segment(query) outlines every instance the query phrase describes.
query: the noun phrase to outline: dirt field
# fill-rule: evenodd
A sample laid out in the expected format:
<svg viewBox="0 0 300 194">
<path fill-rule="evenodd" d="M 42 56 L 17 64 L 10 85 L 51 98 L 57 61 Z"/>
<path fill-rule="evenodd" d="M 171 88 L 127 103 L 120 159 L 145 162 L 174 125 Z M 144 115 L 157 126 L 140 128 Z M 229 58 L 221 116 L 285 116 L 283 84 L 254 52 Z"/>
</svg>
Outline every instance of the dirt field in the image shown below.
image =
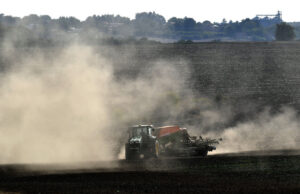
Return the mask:
<svg viewBox="0 0 300 194">
<path fill-rule="evenodd" d="M 0 165 L 0 192 L 9 193 L 201 193 L 250 193 L 273 192 L 295 193 L 300 191 L 300 151 L 288 150 L 279 151 L 251 152 L 234 154 L 212 155 L 205 158 L 169 158 L 153 160 L 128 162 L 123 160 L 118 161 L 47 165 L 48 164 Z M 300 69 L 299 63 L 300 59 L 300 43 L 296 42 L 288 43 L 277 43 L 209 43 L 184 45 L 176 44 L 150 45 L 138 45 L 131 49 L 120 47 L 118 51 L 118 57 L 112 61 L 116 68 L 116 77 L 133 77 L 139 75 L 143 69 L 147 69 L 152 62 L 158 60 L 166 60 L 172 64 L 179 66 L 188 66 L 191 70 L 187 85 L 203 96 L 214 100 L 218 106 L 229 104 L 232 108 L 233 118 L 226 123 L 219 126 L 220 130 L 250 120 L 266 107 L 277 109 L 285 105 L 300 110 L 300 81 L 299 77 Z M 194 112 L 189 112 L 184 116 L 189 117 Z M 122 64 L 129 68 L 121 68 Z M 187 122 L 183 120 L 183 126 Z"/>
<path fill-rule="evenodd" d="M 187 75 L 190 79 L 189 85 L 193 87 L 202 94 L 211 95 L 220 95 L 227 100 L 232 99 L 235 101 L 241 98 L 247 98 L 247 100 L 255 100 L 257 104 L 261 101 L 266 104 L 291 103 L 295 104 L 298 102 L 299 92 L 297 87 L 299 83 L 299 77 L 300 43 L 296 42 L 271 42 L 253 43 L 249 42 L 241 43 L 210 43 L 188 44 L 172 44 L 150 45 L 136 45 L 134 54 L 131 61 L 125 60 L 129 52 L 127 47 L 122 48 L 118 48 L 119 58 L 114 60 L 117 66 L 123 67 L 125 63 L 131 64 L 124 74 L 136 75 L 142 68 L 149 68 L 152 61 L 159 60 L 165 60 L 177 66 L 188 66 L 191 71 L 191 75 Z"/>
<path fill-rule="evenodd" d="M 71 164 L 49 165 L 7 165 L 1 166 L 0 190 L 4 192 L 29 193 L 198 193 L 215 192 L 219 193 L 230 192 L 241 193 L 264 192 L 283 192 L 288 193 L 300 191 L 300 159 L 299 152 L 287 150 L 285 151 L 267 153 L 265 152 L 254 152 L 239 154 L 219 155 L 209 156 L 205 158 L 171 158 L 156 160 L 139 161 L 127 162 L 122 160 L 118 161 L 110 162 L 111 165 L 118 165 L 113 168 L 102 168 L 109 163 Z M 63 168 L 68 166 L 68 170 Z"/>
<path fill-rule="evenodd" d="M 132 50 L 125 46 L 116 48 L 119 57 L 113 60 L 117 74 L 127 77 L 134 77 L 143 73 L 144 69 L 151 68 L 153 61 L 164 61 L 175 66 L 183 71 L 186 67 L 190 70 L 186 72 L 187 84 L 187 88 L 193 88 L 193 92 L 201 98 L 206 98 L 211 100 L 215 100 L 216 103 L 230 105 L 235 118 L 225 126 L 233 126 L 237 123 L 253 119 L 256 115 L 267 107 L 272 109 L 271 112 L 278 112 L 282 106 L 287 106 L 292 107 L 299 112 L 300 108 L 300 91 L 299 89 L 300 81 L 299 77 L 300 69 L 299 63 L 300 59 L 300 42 L 223 42 L 221 43 L 176 44 L 142 45 L 135 45 Z M 105 52 L 106 47 L 99 49 Z M 129 61 L 128 59 L 129 52 L 131 56 Z"/>
</svg>

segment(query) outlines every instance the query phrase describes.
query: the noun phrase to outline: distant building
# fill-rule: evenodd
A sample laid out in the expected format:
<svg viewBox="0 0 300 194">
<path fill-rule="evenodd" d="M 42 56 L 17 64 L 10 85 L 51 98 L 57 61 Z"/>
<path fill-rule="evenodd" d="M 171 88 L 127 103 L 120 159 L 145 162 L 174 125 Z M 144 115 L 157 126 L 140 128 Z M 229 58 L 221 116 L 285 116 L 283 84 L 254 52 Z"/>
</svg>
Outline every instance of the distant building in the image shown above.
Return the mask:
<svg viewBox="0 0 300 194">
<path fill-rule="evenodd" d="M 261 25 L 265 27 L 271 26 L 272 25 L 281 23 L 283 21 L 282 18 L 282 12 L 280 11 L 278 11 L 277 14 L 257 14 L 255 18 L 254 19 L 254 20 L 258 20 Z"/>
</svg>

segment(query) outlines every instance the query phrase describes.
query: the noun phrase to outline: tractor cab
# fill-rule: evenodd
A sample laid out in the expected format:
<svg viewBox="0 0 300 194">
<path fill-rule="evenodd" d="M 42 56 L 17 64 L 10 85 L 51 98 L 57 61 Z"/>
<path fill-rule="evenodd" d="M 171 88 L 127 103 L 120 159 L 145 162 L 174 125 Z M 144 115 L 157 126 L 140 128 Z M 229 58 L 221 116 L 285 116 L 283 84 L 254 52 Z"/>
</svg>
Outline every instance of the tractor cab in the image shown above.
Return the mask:
<svg viewBox="0 0 300 194">
<path fill-rule="evenodd" d="M 137 126 L 130 127 L 129 130 L 129 139 L 134 138 L 139 138 L 154 137 L 154 134 L 155 130 L 152 125 L 135 125 Z"/>
<path fill-rule="evenodd" d="M 155 128 L 151 125 L 137 125 L 130 127 L 128 131 L 129 135 L 128 141 L 125 146 L 125 151 L 126 159 L 128 160 L 142 158 L 146 158 L 155 157 L 155 148 L 156 136 L 154 136 Z"/>
</svg>

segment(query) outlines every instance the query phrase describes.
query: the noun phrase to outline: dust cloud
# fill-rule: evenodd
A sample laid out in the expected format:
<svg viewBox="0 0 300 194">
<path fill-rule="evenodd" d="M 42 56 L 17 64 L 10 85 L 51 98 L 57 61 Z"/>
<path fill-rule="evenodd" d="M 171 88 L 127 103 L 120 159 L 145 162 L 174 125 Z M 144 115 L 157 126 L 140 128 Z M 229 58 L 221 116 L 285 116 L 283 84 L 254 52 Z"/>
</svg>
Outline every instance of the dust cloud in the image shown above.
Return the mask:
<svg viewBox="0 0 300 194">
<path fill-rule="evenodd" d="M 294 149 L 300 149 L 300 126 L 299 117 L 294 109 L 290 107 L 283 107 L 280 112 L 275 114 L 271 114 L 269 108 L 266 108 L 263 112 L 258 114 L 256 119 L 246 122 L 238 124 L 236 126 L 224 129 L 224 131 L 219 134 L 223 139 L 222 143 L 214 153 L 230 153 L 248 151 L 266 151 L 271 150 Z"/>
<path fill-rule="evenodd" d="M 151 123 L 150 117 L 156 114 L 155 110 L 163 105 L 165 110 L 174 114 L 179 111 L 170 111 L 177 108 L 170 101 L 169 95 L 184 96 L 184 80 L 179 71 L 164 61 L 154 62 L 152 68 L 146 69 L 142 75 L 132 79 L 115 78 L 113 65 L 104 57 L 92 47 L 79 44 L 74 44 L 60 49 L 60 52 L 48 53 L 40 49 L 35 49 L 21 53 L 10 48 L 9 53 L 18 54 L 9 69 L 1 74 L 0 95 L 0 163 L 48 163 L 111 160 L 116 159 L 125 140 L 128 125 L 140 123 Z"/>
</svg>

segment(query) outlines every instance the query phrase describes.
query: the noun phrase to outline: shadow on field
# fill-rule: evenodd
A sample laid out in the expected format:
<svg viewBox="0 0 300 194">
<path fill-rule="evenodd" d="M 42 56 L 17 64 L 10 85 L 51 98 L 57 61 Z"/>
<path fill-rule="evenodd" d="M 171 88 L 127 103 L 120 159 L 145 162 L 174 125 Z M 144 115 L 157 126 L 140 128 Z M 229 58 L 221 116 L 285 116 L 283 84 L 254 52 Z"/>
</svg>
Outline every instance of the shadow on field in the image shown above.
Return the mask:
<svg viewBox="0 0 300 194">
<path fill-rule="evenodd" d="M 280 151 L 269 151 L 269 155 L 262 155 L 262 153 L 257 152 L 250 154 L 249 153 L 216 155 L 209 156 L 205 158 L 173 158 L 157 159 L 142 161 L 132 161 L 128 162 L 124 160 L 104 163 L 96 162 L 81 164 L 37 165 L 2 165 L 0 168 L 0 190 L 5 192 L 30 193 L 179 193 L 212 192 L 234 192 L 238 193 L 245 192 L 297 192 L 300 188 L 300 156 L 298 151 L 286 150 Z M 109 168 L 104 165 L 108 164 L 116 166 Z"/>
</svg>

